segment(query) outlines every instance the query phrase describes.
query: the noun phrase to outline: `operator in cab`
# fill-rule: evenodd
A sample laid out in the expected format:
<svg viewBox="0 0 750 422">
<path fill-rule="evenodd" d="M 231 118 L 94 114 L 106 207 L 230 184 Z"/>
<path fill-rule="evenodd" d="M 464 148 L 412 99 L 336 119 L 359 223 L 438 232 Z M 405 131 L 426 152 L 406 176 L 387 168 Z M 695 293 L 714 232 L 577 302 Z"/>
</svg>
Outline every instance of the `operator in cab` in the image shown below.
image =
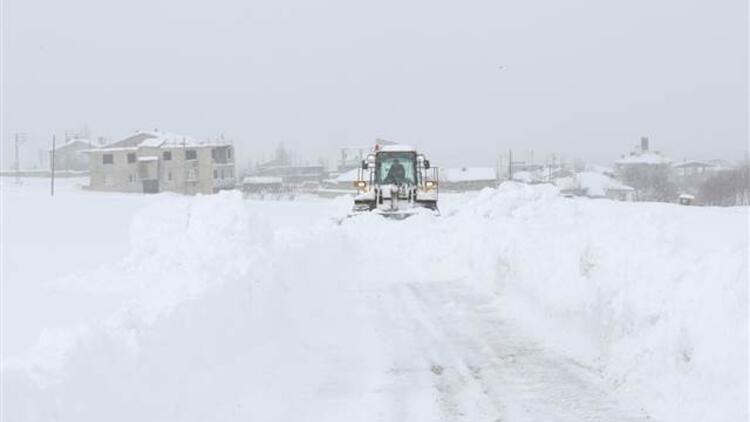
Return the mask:
<svg viewBox="0 0 750 422">
<path fill-rule="evenodd" d="M 395 184 L 399 185 L 404 183 L 405 179 L 405 170 L 403 165 L 398 161 L 400 160 L 395 160 L 389 169 L 386 177 L 384 181 L 387 184 Z"/>
</svg>

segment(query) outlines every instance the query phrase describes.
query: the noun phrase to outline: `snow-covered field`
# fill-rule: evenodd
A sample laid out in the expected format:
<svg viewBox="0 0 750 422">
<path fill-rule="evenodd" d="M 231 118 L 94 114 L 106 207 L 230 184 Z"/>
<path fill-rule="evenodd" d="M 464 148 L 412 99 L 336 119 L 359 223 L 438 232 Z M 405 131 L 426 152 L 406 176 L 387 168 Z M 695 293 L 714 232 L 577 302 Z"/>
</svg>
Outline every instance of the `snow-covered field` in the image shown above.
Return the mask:
<svg viewBox="0 0 750 422">
<path fill-rule="evenodd" d="M 706 208 L 561 198 L 553 187 L 511 185 L 470 195 L 444 195 L 441 218 L 421 214 L 400 222 L 369 215 L 338 221 L 349 210 L 349 200 L 249 201 L 232 192 L 200 197 L 126 195 L 80 191 L 73 180 L 65 180 L 52 200 L 43 181 L 28 180 L 20 187 L 2 178 L 2 421 L 437 421 L 747 421 L 747 362 L 748 208 Z"/>
</svg>

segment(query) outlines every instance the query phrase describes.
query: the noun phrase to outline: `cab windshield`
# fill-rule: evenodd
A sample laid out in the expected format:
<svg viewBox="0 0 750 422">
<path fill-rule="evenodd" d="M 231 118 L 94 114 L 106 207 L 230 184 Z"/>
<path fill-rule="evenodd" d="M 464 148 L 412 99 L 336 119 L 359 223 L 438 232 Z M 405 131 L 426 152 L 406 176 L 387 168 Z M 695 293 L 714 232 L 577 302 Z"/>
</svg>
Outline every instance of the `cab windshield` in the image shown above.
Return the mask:
<svg viewBox="0 0 750 422">
<path fill-rule="evenodd" d="M 416 160 L 416 153 L 412 152 L 382 152 L 378 154 L 378 160 L 376 168 L 376 183 L 378 184 L 417 185 L 415 166 Z"/>
</svg>

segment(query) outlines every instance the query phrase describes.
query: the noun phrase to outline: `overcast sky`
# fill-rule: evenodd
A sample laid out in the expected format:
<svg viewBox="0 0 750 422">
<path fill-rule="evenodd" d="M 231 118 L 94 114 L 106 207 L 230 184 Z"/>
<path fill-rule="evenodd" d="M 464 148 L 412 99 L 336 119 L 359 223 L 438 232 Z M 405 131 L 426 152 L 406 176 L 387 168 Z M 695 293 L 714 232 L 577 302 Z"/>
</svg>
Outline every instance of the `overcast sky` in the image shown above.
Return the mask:
<svg viewBox="0 0 750 422">
<path fill-rule="evenodd" d="M 266 157 L 280 141 L 299 151 L 301 157 L 333 156 L 338 145 L 371 144 L 376 136 L 416 145 L 439 165 L 493 164 L 497 153 L 512 148 L 518 151 L 534 150 L 538 160 L 551 152 L 608 163 L 632 148 L 642 134 L 650 136 L 653 147 L 675 158 L 742 158 L 748 142 L 748 19 L 747 0 L 617 0 L 417 1 L 233 0 L 197 1 L 183 0 L 2 0 L 3 98 L 3 163 L 9 163 L 10 138 L 16 130 L 30 134 L 26 155 L 37 155 L 53 134 L 87 125 L 94 134 L 118 138 L 138 129 L 160 129 L 204 138 L 222 133 L 234 140 L 244 158 Z"/>
</svg>

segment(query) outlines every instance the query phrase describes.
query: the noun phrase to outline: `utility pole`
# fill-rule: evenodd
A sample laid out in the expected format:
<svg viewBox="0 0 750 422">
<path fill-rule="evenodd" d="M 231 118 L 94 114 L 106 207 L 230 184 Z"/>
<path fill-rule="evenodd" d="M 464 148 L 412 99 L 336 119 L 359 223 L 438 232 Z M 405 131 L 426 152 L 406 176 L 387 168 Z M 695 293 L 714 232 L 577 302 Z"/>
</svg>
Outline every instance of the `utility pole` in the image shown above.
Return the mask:
<svg viewBox="0 0 750 422">
<path fill-rule="evenodd" d="M 20 175 L 20 158 L 19 145 L 24 142 L 25 142 L 26 138 L 25 134 L 21 133 L 17 133 L 14 135 L 15 155 L 15 184 L 21 184 Z"/>
<path fill-rule="evenodd" d="M 51 168 L 51 196 L 54 196 L 54 192 L 55 172 L 55 162 L 56 144 L 56 140 L 55 135 L 53 135 L 52 140 L 52 147 Z"/>
<path fill-rule="evenodd" d="M 183 151 L 184 175 L 183 173 L 184 179 L 184 194 L 187 195 L 188 191 L 188 175 L 189 173 L 188 168 L 188 164 L 186 150 L 187 152 L 186 145 L 186 140 L 184 136 L 182 140 Z"/>
<path fill-rule="evenodd" d="M 557 171 L 556 165 L 557 159 L 556 155 L 554 152 L 552 155 L 552 166 L 555 167 L 555 171 Z M 551 178 L 551 171 L 553 170 L 550 170 L 550 180 Z"/>
<path fill-rule="evenodd" d="M 552 164 L 548 161 L 547 165 L 548 169 L 548 177 L 547 181 L 550 182 L 551 182 L 552 178 Z M 554 158 L 553 161 L 551 162 L 554 162 Z"/>
<path fill-rule="evenodd" d="M 512 149 L 509 149 L 508 169 L 509 181 L 512 181 L 513 179 L 513 164 Z"/>
</svg>

